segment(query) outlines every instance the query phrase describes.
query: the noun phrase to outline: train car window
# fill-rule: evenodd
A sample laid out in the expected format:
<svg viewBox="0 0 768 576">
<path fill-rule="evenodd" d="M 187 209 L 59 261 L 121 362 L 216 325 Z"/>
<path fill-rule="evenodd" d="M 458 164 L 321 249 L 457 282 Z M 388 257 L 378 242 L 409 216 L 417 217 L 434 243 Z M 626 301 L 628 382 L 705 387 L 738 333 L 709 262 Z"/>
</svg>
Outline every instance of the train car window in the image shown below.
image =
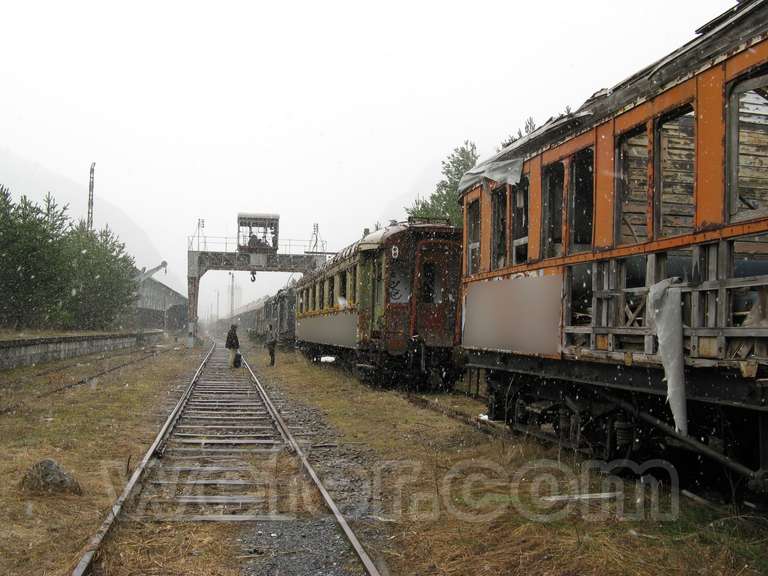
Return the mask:
<svg viewBox="0 0 768 576">
<path fill-rule="evenodd" d="M 339 272 L 338 279 L 339 303 L 340 307 L 346 307 L 347 303 L 347 289 L 348 275 L 346 270 Z"/>
<path fill-rule="evenodd" d="M 318 289 L 317 302 L 317 308 L 322 310 L 326 307 L 325 300 L 325 280 L 321 279 L 317 285 Z"/>
<path fill-rule="evenodd" d="M 732 254 L 733 266 L 733 277 L 738 278 L 743 278 L 768 275 L 768 235 L 764 234 L 753 235 L 740 237 L 733 242 Z"/>
<path fill-rule="evenodd" d="M 732 220 L 741 220 L 763 215 L 768 211 L 768 172 L 765 168 L 768 155 L 768 73 L 761 76 L 753 77 L 736 84 L 731 93 L 729 105 L 728 154 L 730 198 L 730 214 Z"/>
<path fill-rule="evenodd" d="M 592 271 L 592 263 L 585 263 L 570 266 L 570 326 L 578 326 L 591 325 L 592 321 L 593 294 Z"/>
<path fill-rule="evenodd" d="M 593 148 L 589 148 L 578 152 L 574 155 L 570 164 L 569 208 L 570 220 L 570 230 L 569 253 L 590 251 L 592 247 L 593 213 L 594 205 L 593 197 L 594 185 L 594 176 L 593 172 L 594 158 Z"/>
<path fill-rule="evenodd" d="M 616 182 L 618 202 L 617 235 L 619 244 L 630 244 L 648 241 L 647 220 L 647 210 L 649 142 L 645 126 L 643 125 L 621 136 L 618 138 L 616 158 L 617 166 L 617 178 Z"/>
<path fill-rule="evenodd" d="M 384 254 L 379 254 L 374 261 L 374 269 L 373 273 L 374 279 L 374 316 L 373 314 L 374 325 L 376 326 L 383 315 L 384 310 L 385 296 L 384 271 Z"/>
<path fill-rule="evenodd" d="M 507 185 L 501 185 L 492 191 L 492 268 L 497 269 L 505 267 L 507 258 Z"/>
<path fill-rule="evenodd" d="M 389 274 L 388 286 L 389 302 L 397 304 L 404 304 L 410 302 L 411 292 L 411 268 L 412 260 L 406 257 L 405 253 L 401 253 L 399 257 L 391 259 Z"/>
<path fill-rule="evenodd" d="M 438 268 L 434 262 L 427 261 L 422 265 L 421 288 L 421 303 L 436 304 L 442 303 L 443 299 L 443 294 L 442 277 Z"/>
<path fill-rule="evenodd" d="M 695 162 L 695 119 L 694 110 L 691 105 L 687 105 L 659 119 L 656 124 L 655 139 L 656 137 L 655 155 L 657 182 L 658 230 L 660 236 L 664 237 L 691 234 L 694 230 L 695 207 L 694 202 Z"/>
<path fill-rule="evenodd" d="M 335 284 L 335 276 L 331 275 L 328 279 L 328 307 L 331 308 L 335 307 L 336 303 Z"/>
<path fill-rule="evenodd" d="M 475 200 L 468 205 L 467 210 L 467 233 L 468 237 L 467 250 L 467 274 L 471 275 L 480 271 L 480 210 L 479 201 Z"/>
<path fill-rule="evenodd" d="M 349 291 L 349 301 L 352 305 L 356 302 L 357 294 L 357 265 L 356 263 L 351 266 L 351 275 Z"/>
<path fill-rule="evenodd" d="M 555 257 L 563 255 L 562 244 L 562 223 L 564 176 L 564 168 L 562 162 L 557 162 L 544 167 L 542 171 L 543 209 L 543 223 L 542 227 L 544 251 L 545 257 Z"/>
<path fill-rule="evenodd" d="M 754 327 L 763 327 L 768 325 L 768 290 L 764 284 L 745 286 L 730 291 L 731 313 L 729 324 L 733 326 Z M 763 234 L 738 237 L 732 243 L 731 255 L 732 259 L 732 277 L 737 278 L 748 278 L 768 275 L 768 235 Z M 766 355 L 763 347 L 761 356 Z"/>
<path fill-rule="evenodd" d="M 529 182 L 527 176 L 522 176 L 520 182 L 513 188 L 512 199 L 513 204 L 512 209 L 512 252 L 513 264 L 520 264 L 525 263 L 528 259 L 528 224 Z"/>
</svg>

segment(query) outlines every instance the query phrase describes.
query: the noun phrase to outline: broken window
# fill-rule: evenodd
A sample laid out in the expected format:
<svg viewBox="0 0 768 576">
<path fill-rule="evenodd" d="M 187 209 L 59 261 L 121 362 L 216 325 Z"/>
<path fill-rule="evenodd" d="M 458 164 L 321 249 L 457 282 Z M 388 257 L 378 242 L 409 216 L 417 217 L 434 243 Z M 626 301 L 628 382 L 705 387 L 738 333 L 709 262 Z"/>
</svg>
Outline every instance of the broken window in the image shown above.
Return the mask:
<svg viewBox="0 0 768 576">
<path fill-rule="evenodd" d="M 427 261 L 422 265 L 421 290 L 421 300 L 423 303 L 434 304 L 442 303 L 443 297 L 442 277 L 435 263 Z"/>
<path fill-rule="evenodd" d="M 728 150 L 730 197 L 730 213 L 732 219 L 741 220 L 763 215 L 768 207 L 768 141 L 768 73 L 737 83 L 731 93 L 729 108 L 729 145 Z"/>
<path fill-rule="evenodd" d="M 492 191 L 492 269 L 498 269 L 506 266 L 507 246 L 507 185 L 501 185 Z"/>
<path fill-rule="evenodd" d="M 656 165 L 658 202 L 660 215 L 658 228 L 660 236 L 674 236 L 693 233 L 694 227 L 695 208 L 694 203 L 695 161 L 695 119 L 693 106 L 687 105 L 659 119 L 656 125 Z"/>
<path fill-rule="evenodd" d="M 620 136 L 617 145 L 617 180 L 618 214 L 617 235 L 619 244 L 630 244 L 648 241 L 648 234 L 647 227 L 649 143 L 645 125 L 641 125 L 635 129 Z"/>
<path fill-rule="evenodd" d="M 467 271 L 468 275 L 476 274 L 480 269 L 480 210 L 479 201 L 475 200 L 468 205 L 467 210 L 467 234 L 468 238 L 467 247 Z"/>
<path fill-rule="evenodd" d="M 512 188 L 512 250 L 513 264 L 520 264 L 525 263 L 528 259 L 528 204 L 529 200 L 528 189 L 528 176 L 522 176 L 520 182 Z"/>
<path fill-rule="evenodd" d="M 324 288 L 325 280 L 320 280 L 317 285 L 318 290 L 317 301 L 317 309 L 324 309 L 326 305 L 324 296 L 325 292 L 324 293 Z"/>
<path fill-rule="evenodd" d="M 730 324 L 734 326 L 757 327 L 768 327 L 768 285 L 764 284 L 753 285 L 731 290 L 732 310 Z M 753 235 L 740 237 L 732 242 L 732 266 L 734 278 L 748 278 L 768 275 L 768 235 L 764 234 Z"/>
<path fill-rule="evenodd" d="M 345 307 L 347 303 L 347 271 L 345 270 L 339 273 L 339 278 L 338 282 L 339 288 L 339 302 L 340 306 Z"/>
<path fill-rule="evenodd" d="M 562 256 L 562 220 L 564 176 L 564 168 L 561 161 L 544 167 L 542 175 L 543 195 L 543 224 L 542 228 L 543 236 L 544 258 Z"/>
<path fill-rule="evenodd" d="M 328 279 L 328 301 L 327 303 L 328 307 L 332 308 L 336 305 L 335 292 L 335 277 L 331 275 Z"/>
<path fill-rule="evenodd" d="M 594 156 L 592 147 L 575 154 L 570 163 L 570 180 L 571 184 L 569 188 L 570 233 L 569 252 L 573 253 L 590 251 L 592 247 L 593 213 L 593 191 L 594 185 L 593 170 Z"/>
<path fill-rule="evenodd" d="M 573 326 L 586 325 L 591 325 L 592 321 L 593 294 L 592 273 L 592 263 L 585 263 L 570 266 L 570 321 L 569 325 Z"/>
</svg>

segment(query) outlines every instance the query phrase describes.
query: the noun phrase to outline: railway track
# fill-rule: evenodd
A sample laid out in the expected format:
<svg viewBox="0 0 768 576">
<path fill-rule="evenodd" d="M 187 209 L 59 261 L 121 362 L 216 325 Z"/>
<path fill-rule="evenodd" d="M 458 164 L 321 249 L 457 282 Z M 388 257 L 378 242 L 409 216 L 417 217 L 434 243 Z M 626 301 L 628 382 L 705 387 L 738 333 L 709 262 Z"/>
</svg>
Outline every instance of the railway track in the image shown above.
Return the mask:
<svg viewBox="0 0 768 576">
<path fill-rule="evenodd" d="M 319 491 L 326 506 L 331 511 L 368 575 L 379 576 L 378 570 L 341 514 L 253 371 L 244 359 L 244 369 L 234 370 L 228 367 L 226 349 L 213 343 L 188 386 L 98 531 L 91 539 L 71 576 L 85 576 L 93 573 L 94 561 L 111 529 L 118 521 L 165 522 L 257 522 L 280 519 L 280 513 L 275 510 L 275 495 L 270 493 L 269 468 L 278 454 L 288 452 L 296 457 Z"/>
</svg>

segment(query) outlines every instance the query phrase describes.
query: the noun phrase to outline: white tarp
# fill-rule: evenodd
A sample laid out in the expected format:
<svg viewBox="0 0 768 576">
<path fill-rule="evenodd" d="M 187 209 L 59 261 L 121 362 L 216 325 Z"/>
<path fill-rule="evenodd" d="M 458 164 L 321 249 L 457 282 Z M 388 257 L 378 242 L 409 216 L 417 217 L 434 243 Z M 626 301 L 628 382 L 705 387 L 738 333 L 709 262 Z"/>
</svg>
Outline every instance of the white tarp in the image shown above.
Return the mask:
<svg viewBox="0 0 768 576">
<path fill-rule="evenodd" d="M 687 417 L 686 394 L 684 371 L 683 329 L 682 322 L 681 289 L 672 285 L 680 280 L 676 277 L 663 280 L 651 286 L 648 295 L 648 306 L 652 312 L 667 386 L 667 399 L 674 419 L 676 430 L 683 434 L 687 434 Z"/>
</svg>

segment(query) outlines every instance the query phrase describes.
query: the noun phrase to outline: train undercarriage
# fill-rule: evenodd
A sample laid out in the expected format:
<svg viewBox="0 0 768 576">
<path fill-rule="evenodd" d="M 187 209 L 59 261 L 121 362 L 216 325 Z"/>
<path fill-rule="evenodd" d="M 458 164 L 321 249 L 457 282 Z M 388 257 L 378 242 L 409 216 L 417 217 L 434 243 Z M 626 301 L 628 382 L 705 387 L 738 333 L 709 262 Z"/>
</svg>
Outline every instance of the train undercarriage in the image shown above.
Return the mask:
<svg viewBox="0 0 768 576">
<path fill-rule="evenodd" d="M 653 458 L 667 458 L 686 467 L 691 457 L 700 462 L 704 459 L 717 464 L 728 482 L 742 483 L 743 478 L 751 491 L 768 493 L 768 412 L 762 392 L 756 397 L 754 383 L 724 370 L 710 370 L 689 381 L 688 432 L 684 434 L 676 430 L 666 398 L 662 371 L 658 369 L 605 364 L 514 357 L 487 353 L 469 355 L 469 367 L 485 368 L 488 387 L 488 416 L 491 420 L 504 421 L 513 429 L 582 452 L 591 458 L 614 462 L 641 463 Z M 704 474 L 706 467 L 696 466 L 698 474 Z"/>
<path fill-rule="evenodd" d="M 323 356 L 333 356 L 341 364 L 365 382 L 382 386 L 415 390 L 451 390 L 461 374 L 454 361 L 454 352 L 452 348 L 440 347 L 426 347 L 415 341 L 405 353 L 396 355 L 372 347 L 353 349 L 313 343 L 302 342 L 298 344 L 299 349 L 314 362 L 319 362 Z"/>
</svg>

